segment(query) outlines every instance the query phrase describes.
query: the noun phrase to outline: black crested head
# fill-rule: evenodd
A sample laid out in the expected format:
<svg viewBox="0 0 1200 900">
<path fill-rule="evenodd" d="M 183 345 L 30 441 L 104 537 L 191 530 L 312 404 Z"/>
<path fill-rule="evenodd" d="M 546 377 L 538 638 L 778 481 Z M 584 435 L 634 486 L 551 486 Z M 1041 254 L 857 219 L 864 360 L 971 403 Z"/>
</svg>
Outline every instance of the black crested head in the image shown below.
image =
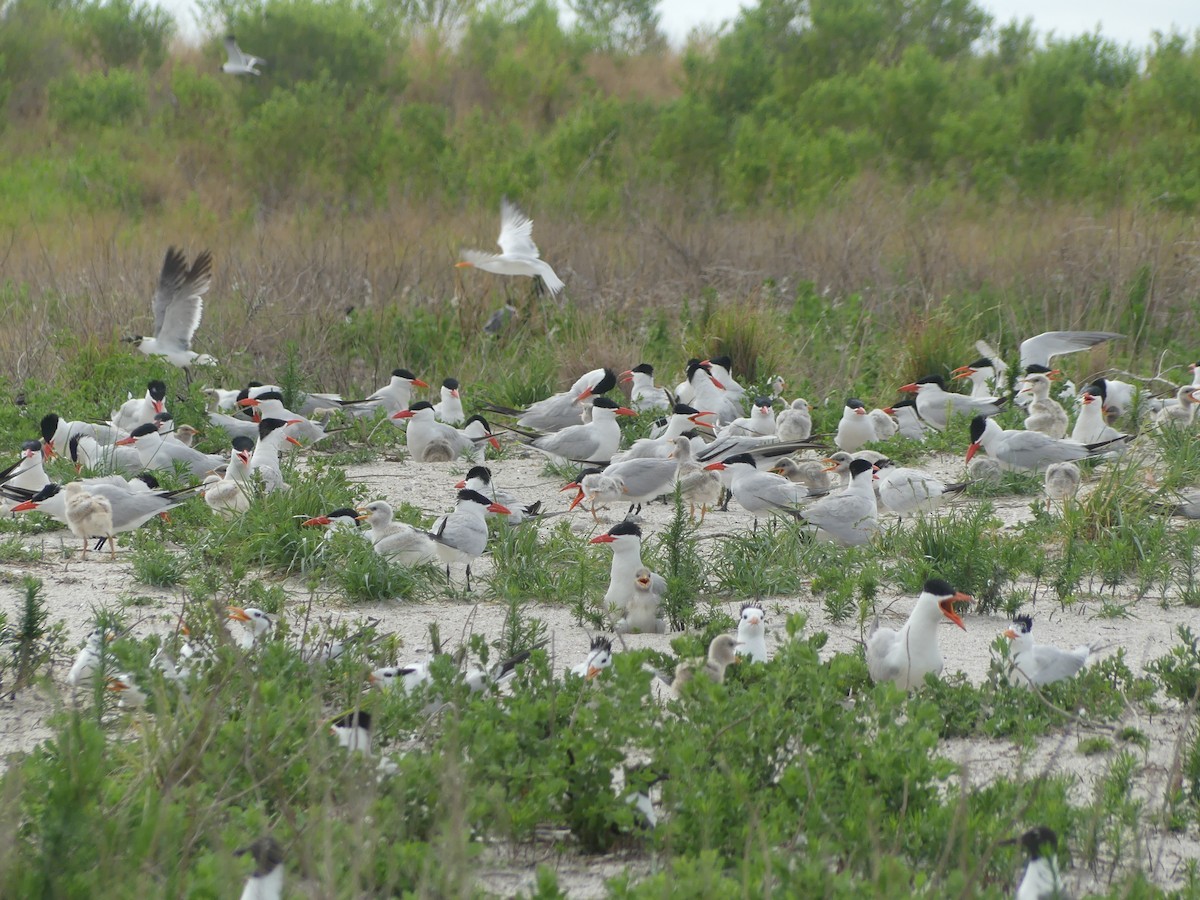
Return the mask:
<svg viewBox="0 0 1200 900">
<path fill-rule="evenodd" d="M 411 404 L 409 408 L 410 412 L 415 412 L 426 409 L 430 410 L 434 410 L 433 404 L 428 401 L 421 401 Z"/>
<path fill-rule="evenodd" d="M 611 653 L 612 649 L 611 640 L 603 635 L 596 635 L 591 640 L 590 649 L 593 651 L 603 650 Z"/>
<path fill-rule="evenodd" d="M 987 357 L 981 357 L 970 363 L 968 367 L 974 369 L 991 368 L 995 368 L 995 365 L 992 359 Z"/>
<path fill-rule="evenodd" d="M 250 844 L 235 851 L 236 856 L 249 854 L 254 859 L 256 866 L 253 874 L 256 878 L 261 878 L 269 874 L 283 862 L 283 853 L 282 849 L 276 840 L 268 835 L 257 839 Z"/>
<path fill-rule="evenodd" d="M 1057 834 L 1047 826 L 1039 826 L 1024 833 L 1021 837 L 1020 842 L 1029 855 L 1031 860 L 1036 860 L 1045 855 L 1044 851 L 1048 848 L 1051 855 L 1057 851 Z"/>
<path fill-rule="evenodd" d="M 259 434 L 260 440 L 266 437 L 278 429 L 284 427 L 287 423 L 283 420 L 276 418 L 264 418 L 259 423 Z"/>
<path fill-rule="evenodd" d="M 596 398 L 593 403 L 593 407 L 597 408 L 612 409 L 614 410 L 619 408 L 617 403 L 606 397 L 601 396 Z"/>
<path fill-rule="evenodd" d="M 1046 366 L 1039 364 L 1031 364 L 1026 367 L 1025 373 L 1026 375 L 1035 374 L 1050 374 L 1053 370 Z"/>
<path fill-rule="evenodd" d="M 465 477 L 465 480 L 477 479 L 481 480 L 484 484 L 491 484 L 491 472 L 489 468 L 481 465 L 477 465 L 468 470 Z"/>
<path fill-rule="evenodd" d="M 861 409 L 865 408 L 865 404 L 860 400 L 856 398 L 850 398 L 845 401 L 845 406 L 852 409 Z"/>
<path fill-rule="evenodd" d="M 247 383 L 248 387 L 247 390 L 262 387 L 263 383 L 259 381 L 252 380 Z"/>
<path fill-rule="evenodd" d="M 59 415 L 52 413 L 46 415 L 40 420 L 39 427 L 40 433 L 44 441 L 48 443 L 53 441 L 60 421 Z"/>
<path fill-rule="evenodd" d="M 416 376 L 411 371 L 404 368 L 397 368 L 392 371 L 392 376 L 398 378 L 410 380 L 415 380 Z"/>
<path fill-rule="evenodd" d="M 708 361 L 712 364 L 720 366 L 724 368 L 728 371 L 731 371 L 733 363 L 731 357 L 727 355 L 722 355 L 720 356 L 711 356 Z"/>
<path fill-rule="evenodd" d="M 160 402 L 164 401 L 166 393 L 166 386 L 164 382 L 160 380 L 153 380 L 148 383 L 148 393 L 153 400 Z"/>
<path fill-rule="evenodd" d="M 895 466 L 895 463 L 886 457 L 875 462 L 874 465 L 876 469 L 882 469 Z"/>
<path fill-rule="evenodd" d="M 331 519 L 340 518 L 349 518 L 357 520 L 358 514 L 357 510 L 345 507 L 336 509 L 328 513 L 327 517 Z"/>
<path fill-rule="evenodd" d="M 443 380 L 442 386 L 450 390 L 458 390 L 460 386 L 459 381 L 455 378 L 451 377 Z"/>
<path fill-rule="evenodd" d="M 640 527 L 634 523 L 629 521 L 622 521 L 610 528 L 607 534 L 611 536 L 632 535 L 641 538 L 642 534 Z"/>
<path fill-rule="evenodd" d="M 458 491 L 457 498 L 459 502 L 469 501 L 481 505 L 485 507 L 491 505 L 492 501 L 479 492 L 469 489 L 462 489 Z"/>
<path fill-rule="evenodd" d="M 654 369 L 652 365 L 648 363 L 640 363 L 631 370 L 632 372 L 637 373 L 645 374 L 652 377 L 654 373 Z"/>
<path fill-rule="evenodd" d="M 349 728 L 360 727 L 370 731 L 371 727 L 371 717 L 370 713 L 360 710 L 356 710 L 338 717 L 331 722 L 331 727 L 338 728 Z"/>
<path fill-rule="evenodd" d="M 703 371 L 706 373 L 711 373 L 711 367 L 698 359 L 688 364 L 686 377 L 689 382 L 692 381 L 698 371 Z"/>
<path fill-rule="evenodd" d="M 1018 626 L 1022 634 L 1030 634 L 1033 629 L 1033 621 L 1031 616 L 1027 615 L 1019 615 L 1013 618 L 1014 625 Z"/>
<path fill-rule="evenodd" d="M 915 401 L 907 398 L 896 402 L 891 405 L 892 410 L 893 409 L 904 407 L 915 408 Z"/>
<path fill-rule="evenodd" d="M 30 501 L 40 503 L 58 494 L 62 489 L 62 485 L 52 482 L 45 485 L 38 491 L 30 497 Z"/>
<path fill-rule="evenodd" d="M 33 440 L 22 442 L 22 451 L 41 452 L 43 444 L 39 441 Z"/>
<path fill-rule="evenodd" d="M 726 466 L 741 463 L 747 464 L 754 468 L 758 468 L 755 457 L 747 453 L 739 453 L 722 460 Z"/>
<path fill-rule="evenodd" d="M 594 395 L 605 394 L 613 389 L 617 383 L 616 373 L 611 369 L 607 367 L 603 369 L 603 376 L 590 391 Z"/>
<path fill-rule="evenodd" d="M 79 462 L 78 455 L 78 447 L 80 439 L 82 436 L 81 432 L 72 435 L 68 443 L 69 455 L 73 462 Z"/>
<path fill-rule="evenodd" d="M 260 393 L 255 395 L 255 399 L 260 401 L 267 400 L 276 400 L 282 403 L 283 401 L 283 396 L 281 392 L 272 390 Z"/>
<path fill-rule="evenodd" d="M 173 422 L 173 415 L 169 412 L 165 411 L 154 415 L 153 420 L 155 423 L 162 424 Z"/>
<path fill-rule="evenodd" d="M 874 465 L 869 461 L 862 459 L 855 459 L 850 463 L 849 470 L 851 476 L 854 477 L 866 472 L 873 471 Z"/>
<path fill-rule="evenodd" d="M 155 424 L 151 423 L 146 423 L 139 426 L 131 432 L 131 436 L 135 438 L 142 437 L 151 434 L 157 434 L 158 430 Z"/>
<path fill-rule="evenodd" d="M 480 423 L 488 433 L 491 433 L 491 428 L 489 423 L 482 415 L 474 414 L 465 420 L 464 427 L 474 422 Z"/>
<path fill-rule="evenodd" d="M 249 387 L 243 389 L 238 392 L 236 399 L 238 401 L 249 399 L 249 391 L 255 386 L 252 382 Z"/>
<path fill-rule="evenodd" d="M 747 602 L 742 605 L 739 615 L 744 614 L 747 610 L 752 609 L 758 610 L 760 613 L 764 612 L 762 606 L 755 602 Z"/>
<path fill-rule="evenodd" d="M 935 384 L 944 389 L 946 385 L 944 378 L 940 375 L 929 375 L 915 381 L 916 384 Z"/>
<path fill-rule="evenodd" d="M 931 578 L 926 581 L 923 586 L 923 592 L 930 594 L 937 597 L 947 597 L 955 595 L 958 592 L 946 581 L 939 578 Z"/>
<path fill-rule="evenodd" d="M 579 474 L 575 479 L 576 483 L 580 481 L 584 478 L 594 475 L 602 475 L 604 471 L 602 468 L 596 467 L 588 467 L 580 470 Z"/>
<path fill-rule="evenodd" d="M 252 451 L 254 448 L 254 441 L 250 438 L 244 435 L 233 438 L 232 443 L 232 448 L 236 451 Z"/>
<path fill-rule="evenodd" d="M 1106 380 L 1102 378 L 1098 378 L 1084 388 L 1083 392 L 1092 394 L 1099 397 L 1104 401 L 1107 397 L 1107 384 Z"/>
<path fill-rule="evenodd" d="M 695 415 L 700 411 L 693 407 L 683 403 L 675 403 L 673 410 L 673 414 L 678 415 L 690 416 Z"/>
<path fill-rule="evenodd" d="M 161 486 L 158 480 L 152 473 L 144 472 L 139 474 L 134 478 L 143 482 L 146 486 L 152 490 L 156 490 Z"/>
<path fill-rule="evenodd" d="M 987 419 L 983 416 L 977 415 L 972 420 L 970 424 L 970 438 L 973 443 L 978 443 L 985 431 Z"/>
</svg>

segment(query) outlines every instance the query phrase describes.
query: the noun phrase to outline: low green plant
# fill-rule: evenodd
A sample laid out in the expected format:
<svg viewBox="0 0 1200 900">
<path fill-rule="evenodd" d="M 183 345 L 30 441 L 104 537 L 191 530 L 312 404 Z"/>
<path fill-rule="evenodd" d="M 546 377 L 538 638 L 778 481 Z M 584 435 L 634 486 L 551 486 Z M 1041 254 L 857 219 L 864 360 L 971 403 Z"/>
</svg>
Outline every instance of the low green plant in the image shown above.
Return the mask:
<svg viewBox="0 0 1200 900">
<path fill-rule="evenodd" d="M 1147 671 L 1153 675 L 1162 683 L 1168 697 L 1186 703 L 1194 703 L 1200 695 L 1200 638 L 1195 635 L 1189 626 L 1181 625 L 1176 628 L 1179 643 L 1163 656 L 1151 661 L 1146 667 Z"/>
</svg>

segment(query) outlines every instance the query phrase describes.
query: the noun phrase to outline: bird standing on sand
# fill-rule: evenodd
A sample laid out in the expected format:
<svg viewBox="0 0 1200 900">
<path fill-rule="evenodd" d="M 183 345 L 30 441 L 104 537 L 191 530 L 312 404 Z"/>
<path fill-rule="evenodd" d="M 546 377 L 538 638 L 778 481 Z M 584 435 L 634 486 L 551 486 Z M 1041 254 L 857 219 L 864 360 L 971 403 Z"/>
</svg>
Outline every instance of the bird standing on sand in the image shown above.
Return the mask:
<svg viewBox="0 0 1200 900">
<path fill-rule="evenodd" d="M 89 540 L 94 537 L 101 537 L 108 540 L 110 547 L 110 557 L 115 560 L 115 546 L 112 505 L 106 497 L 89 493 L 81 482 L 72 482 L 65 486 L 67 524 L 72 533 L 83 540 L 83 558 L 87 556 Z"/>
</svg>

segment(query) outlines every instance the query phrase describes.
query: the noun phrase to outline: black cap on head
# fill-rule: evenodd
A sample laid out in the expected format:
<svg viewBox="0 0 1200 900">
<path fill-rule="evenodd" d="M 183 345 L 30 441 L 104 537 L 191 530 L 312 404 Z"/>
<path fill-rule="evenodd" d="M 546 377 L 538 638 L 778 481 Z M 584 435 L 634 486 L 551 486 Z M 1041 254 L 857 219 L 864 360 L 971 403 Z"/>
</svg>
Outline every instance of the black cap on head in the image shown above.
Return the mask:
<svg viewBox="0 0 1200 900">
<path fill-rule="evenodd" d="M 152 420 L 156 423 L 163 424 L 173 422 L 173 416 L 170 412 L 165 411 L 155 414 Z"/>
<path fill-rule="evenodd" d="M 611 536 L 632 535 L 642 538 L 642 534 L 641 529 L 635 523 L 628 521 L 622 521 L 610 528 L 607 534 Z"/>
<path fill-rule="evenodd" d="M 721 366 L 727 370 L 732 371 L 732 360 L 730 356 L 726 355 L 722 355 L 720 356 L 710 356 L 708 361 L 713 364 Z"/>
<path fill-rule="evenodd" d="M 144 472 L 139 474 L 134 478 L 143 482 L 146 486 L 152 490 L 156 490 L 159 488 L 160 484 L 157 478 L 152 473 Z"/>
<path fill-rule="evenodd" d="M 977 415 L 972 420 L 970 424 L 970 436 L 972 443 L 977 443 L 980 439 L 986 429 L 986 424 L 987 420 L 985 416 Z"/>
<path fill-rule="evenodd" d="M 460 386 L 459 381 L 454 377 L 443 379 L 442 386 L 451 390 L 458 390 Z"/>
<path fill-rule="evenodd" d="M 874 467 L 877 469 L 883 469 L 889 467 L 895 466 L 895 463 L 891 460 L 887 458 L 883 458 L 874 463 Z"/>
<path fill-rule="evenodd" d="M 458 491 L 457 497 L 458 501 L 470 501 L 485 506 L 489 506 L 493 501 L 476 491 L 469 489 L 462 489 Z"/>
<path fill-rule="evenodd" d="M 394 377 L 411 380 L 415 380 L 416 376 L 411 371 L 404 368 L 397 368 L 392 371 L 391 375 Z"/>
<path fill-rule="evenodd" d="M 596 467 L 588 467 L 581 469 L 578 475 L 575 479 L 576 483 L 580 481 L 584 478 L 593 475 L 602 475 L 604 471 L 602 468 Z"/>
<path fill-rule="evenodd" d="M 697 360 L 688 364 L 686 377 L 689 382 L 692 380 L 698 370 L 702 370 L 707 373 L 711 372 L 710 366 L 703 364 L 701 361 Z"/>
<path fill-rule="evenodd" d="M 849 470 L 852 477 L 866 472 L 873 471 L 874 465 L 869 461 L 862 459 L 855 459 L 850 463 Z"/>
<path fill-rule="evenodd" d="M 970 363 L 968 367 L 973 369 L 990 368 L 995 368 L 995 365 L 992 359 L 987 357 L 981 357 Z"/>
<path fill-rule="evenodd" d="M 1027 615 L 1017 615 L 1013 621 L 1015 626 L 1017 626 L 1021 633 L 1028 634 L 1032 632 L 1033 626 L 1033 621 L 1031 616 Z"/>
<path fill-rule="evenodd" d="M 260 401 L 265 400 L 276 400 L 282 403 L 283 401 L 283 396 L 281 392 L 272 390 L 260 393 L 255 395 L 255 399 Z"/>
<path fill-rule="evenodd" d="M 1025 374 L 1050 374 L 1053 370 L 1046 366 L 1039 364 L 1031 364 L 1026 367 Z"/>
<path fill-rule="evenodd" d="M 1048 847 L 1052 854 L 1057 851 L 1057 834 L 1047 826 L 1039 826 L 1028 831 L 1022 835 L 1020 841 L 1023 847 L 1029 854 L 1031 860 L 1036 860 L 1044 856 L 1043 850 Z"/>
<path fill-rule="evenodd" d="M 944 378 L 940 375 L 929 375 L 915 381 L 916 384 L 936 384 L 944 389 L 946 385 Z"/>
<path fill-rule="evenodd" d="M 673 410 L 673 414 L 678 415 L 692 416 L 700 412 L 698 409 L 683 403 L 675 403 Z"/>
<path fill-rule="evenodd" d="M 260 440 L 266 437 L 279 428 L 286 426 L 286 422 L 277 418 L 264 418 L 259 423 L 259 434 Z"/>
<path fill-rule="evenodd" d="M 603 376 L 590 391 L 594 395 L 603 394 L 612 390 L 617 384 L 616 373 L 611 369 L 607 367 L 603 369 Z"/>
<path fill-rule="evenodd" d="M 756 609 L 763 613 L 763 607 L 757 602 L 748 602 L 743 604 L 739 614 L 743 614 L 749 609 Z"/>
<path fill-rule="evenodd" d="M 648 363 L 641 363 L 634 367 L 631 371 L 636 373 L 640 373 L 653 376 L 654 370 L 653 366 Z"/>
<path fill-rule="evenodd" d="M 740 463 L 744 463 L 749 465 L 754 468 L 757 468 L 756 458 L 752 455 L 747 453 L 738 453 L 723 460 L 724 464 L 729 465 Z"/>
<path fill-rule="evenodd" d="M 370 713 L 360 710 L 356 710 L 338 717 L 331 722 L 331 727 L 340 728 L 347 728 L 360 727 L 369 731 L 371 728 L 371 717 Z"/>
<path fill-rule="evenodd" d="M 482 415 L 474 414 L 467 419 L 464 424 L 464 427 L 474 422 L 478 422 L 483 425 L 484 429 L 489 433 L 491 433 L 491 428 L 489 423 Z"/>
<path fill-rule="evenodd" d="M 246 436 L 233 437 L 232 444 L 232 448 L 236 451 L 252 451 L 254 448 L 254 441 L 250 438 Z"/>
<path fill-rule="evenodd" d="M 901 407 L 910 407 L 915 409 L 915 401 L 907 398 L 891 404 L 890 408 L 895 409 Z"/>
<path fill-rule="evenodd" d="M 596 407 L 608 409 L 615 409 L 619 408 L 617 403 L 606 397 L 597 397 L 593 402 L 593 406 Z"/>
<path fill-rule="evenodd" d="M 243 389 L 238 392 L 236 399 L 238 401 L 244 400 L 249 398 L 249 393 L 252 388 L 259 385 L 256 385 L 252 382 L 249 387 Z"/>
<path fill-rule="evenodd" d="M 40 420 L 39 427 L 40 433 L 44 441 L 48 443 L 52 442 L 55 436 L 60 420 L 57 414 L 51 413 L 46 415 Z"/>
<path fill-rule="evenodd" d="M 938 578 L 930 578 L 923 584 L 923 592 L 939 597 L 945 597 L 952 596 L 958 592 L 945 580 Z"/>
<path fill-rule="evenodd" d="M 1083 393 L 1089 393 L 1099 397 L 1104 401 L 1107 397 L 1107 384 L 1106 380 L 1102 378 L 1098 378 L 1084 388 Z"/>
<path fill-rule="evenodd" d="M 489 468 L 478 464 L 467 471 L 465 478 L 467 480 L 478 478 L 486 484 L 490 484 L 491 480 L 491 473 Z"/>
<path fill-rule="evenodd" d="M 757 407 L 769 407 L 773 405 L 773 402 L 771 398 L 764 396 L 757 396 L 754 401 L 754 405 Z"/>
<path fill-rule="evenodd" d="M 152 399 L 161 402 L 165 399 L 166 391 L 166 386 L 164 382 L 160 380 L 153 380 L 148 383 L 148 392 Z"/>
<path fill-rule="evenodd" d="M 860 400 L 856 398 L 850 398 L 845 401 L 845 406 L 854 409 L 858 409 L 865 408 L 865 404 Z"/>
<path fill-rule="evenodd" d="M 344 507 L 333 510 L 327 514 L 328 519 L 348 517 L 357 520 L 358 512 L 352 508 Z"/>
<path fill-rule="evenodd" d="M 412 412 L 418 411 L 426 409 L 432 410 L 434 409 L 433 404 L 428 401 L 420 401 L 410 405 L 409 410 Z"/>
<path fill-rule="evenodd" d="M 74 462 L 79 462 L 78 455 L 78 449 L 79 441 L 82 435 L 81 433 L 76 433 L 71 436 L 68 445 L 70 459 Z"/>
<path fill-rule="evenodd" d="M 41 452 L 43 444 L 39 441 L 33 440 L 22 442 L 22 451 L 30 451 Z"/>
<path fill-rule="evenodd" d="M 62 485 L 51 482 L 45 485 L 38 491 L 29 498 L 34 502 L 42 502 L 56 495 L 62 490 Z"/>
<path fill-rule="evenodd" d="M 158 430 L 154 423 L 146 423 L 139 426 L 131 432 L 131 436 L 136 438 L 151 434 L 157 434 Z"/>
<path fill-rule="evenodd" d="M 611 640 L 608 638 L 601 635 L 596 635 L 591 640 L 590 648 L 592 651 L 603 650 L 611 652 L 612 648 Z"/>
<path fill-rule="evenodd" d="M 282 849 L 276 840 L 269 836 L 258 838 L 250 844 L 235 851 L 235 857 L 248 854 L 254 859 L 256 866 L 253 874 L 256 878 L 261 878 L 269 874 L 283 862 L 283 853 Z"/>
</svg>

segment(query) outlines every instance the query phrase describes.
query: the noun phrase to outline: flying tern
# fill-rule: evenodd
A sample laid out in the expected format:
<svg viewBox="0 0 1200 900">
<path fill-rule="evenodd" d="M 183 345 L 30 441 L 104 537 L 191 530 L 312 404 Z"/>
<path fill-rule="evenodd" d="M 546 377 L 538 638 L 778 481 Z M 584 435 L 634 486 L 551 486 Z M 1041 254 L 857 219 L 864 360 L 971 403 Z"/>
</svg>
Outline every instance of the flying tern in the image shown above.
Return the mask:
<svg viewBox="0 0 1200 900">
<path fill-rule="evenodd" d="M 498 242 L 501 252 L 497 254 L 473 250 L 462 250 L 462 261 L 456 264 L 458 268 L 473 267 L 495 274 L 510 276 L 528 276 L 540 281 L 553 296 L 566 287 L 548 263 L 541 259 L 539 251 L 532 238 L 533 221 L 505 197 L 501 204 L 501 228 Z"/>
<path fill-rule="evenodd" d="M 190 269 L 182 251 L 172 247 L 167 251 L 152 303 L 154 318 L 154 337 L 136 335 L 123 340 L 134 344 L 140 352 L 149 356 L 162 356 L 175 367 L 186 368 L 195 365 L 215 365 L 217 361 L 212 356 L 198 354 L 191 349 L 192 338 L 200 322 L 203 309 L 203 297 L 210 287 L 212 259 L 211 253 L 205 249 L 196 257 Z"/>
</svg>

